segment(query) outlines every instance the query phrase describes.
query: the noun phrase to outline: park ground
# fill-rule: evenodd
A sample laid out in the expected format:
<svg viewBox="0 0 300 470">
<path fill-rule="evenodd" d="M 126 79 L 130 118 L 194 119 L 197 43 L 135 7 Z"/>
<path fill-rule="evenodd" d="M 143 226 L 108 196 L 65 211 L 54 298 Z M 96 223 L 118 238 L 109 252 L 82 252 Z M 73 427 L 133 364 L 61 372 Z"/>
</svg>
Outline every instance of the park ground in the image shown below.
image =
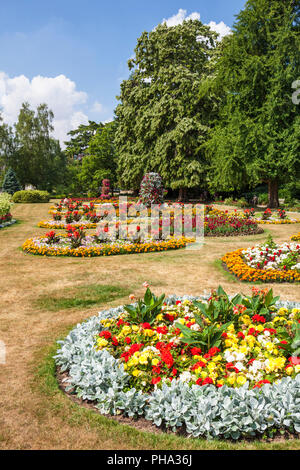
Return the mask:
<svg viewBox="0 0 300 470">
<path fill-rule="evenodd" d="M 51 355 L 55 349 L 55 341 L 65 336 L 71 327 L 93 315 L 102 309 L 128 302 L 128 294 L 143 295 L 143 282 L 147 280 L 155 294 L 198 295 L 222 285 L 227 293 L 232 294 L 238 291 L 250 294 L 252 286 L 238 281 L 222 270 L 219 260 L 223 254 L 238 248 L 251 246 L 266 239 L 269 232 L 277 242 L 288 241 L 291 235 L 300 231 L 300 225 L 264 225 L 265 233 L 257 236 L 206 239 L 203 247 L 197 251 L 187 250 L 93 258 L 50 258 L 25 254 L 20 248 L 25 239 L 47 232 L 37 227 L 37 223 L 47 216 L 50 204 L 15 204 L 13 214 L 19 223 L 0 231 L 1 308 L 0 313 L 0 339 L 6 345 L 6 364 L 0 364 L 0 449 L 103 449 L 110 450 L 133 449 L 174 449 L 300 449 L 300 440 L 251 441 L 234 443 L 188 439 L 170 434 L 153 433 L 124 425 L 78 406 L 60 391 L 56 383 Z M 264 284 L 284 299 L 300 301 L 300 285 L 284 284 Z"/>
</svg>

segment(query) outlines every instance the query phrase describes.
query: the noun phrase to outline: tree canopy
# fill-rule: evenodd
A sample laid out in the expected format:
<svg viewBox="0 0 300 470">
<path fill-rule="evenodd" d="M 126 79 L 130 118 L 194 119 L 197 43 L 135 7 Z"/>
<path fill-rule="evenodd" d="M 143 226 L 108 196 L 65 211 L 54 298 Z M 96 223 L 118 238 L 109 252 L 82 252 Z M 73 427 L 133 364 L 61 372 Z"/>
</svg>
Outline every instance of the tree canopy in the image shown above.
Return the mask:
<svg viewBox="0 0 300 470">
<path fill-rule="evenodd" d="M 138 189 L 144 173 L 153 171 L 159 173 L 163 179 L 165 186 L 174 189 L 183 189 L 206 185 L 207 164 L 203 145 L 206 141 L 211 120 L 217 109 L 217 100 L 211 92 L 208 83 L 211 72 L 210 58 L 214 55 L 216 34 L 198 20 L 188 20 L 177 26 L 169 27 L 163 23 L 151 32 L 143 32 L 137 42 L 134 58 L 128 62 L 131 76 L 121 84 L 120 104 L 116 107 L 117 128 L 115 141 L 119 160 L 118 173 L 121 184 L 128 189 Z"/>
<path fill-rule="evenodd" d="M 233 28 L 233 34 L 225 38 L 217 66 L 216 92 L 222 96 L 219 119 L 212 132 L 208 146 L 211 162 L 210 180 L 213 188 L 229 190 L 242 188 L 247 183 L 254 186 L 261 182 L 269 184 L 269 207 L 278 207 L 278 185 L 282 182 L 287 182 L 299 178 L 300 122 L 299 112 L 292 100 L 292 84 L 299 75 L 300 48 L 299 25 L 299 3 L 291 0 L 284 1 L 272 0 L 248 0 L 244 9 L 239 13 Z"/>
</svg>

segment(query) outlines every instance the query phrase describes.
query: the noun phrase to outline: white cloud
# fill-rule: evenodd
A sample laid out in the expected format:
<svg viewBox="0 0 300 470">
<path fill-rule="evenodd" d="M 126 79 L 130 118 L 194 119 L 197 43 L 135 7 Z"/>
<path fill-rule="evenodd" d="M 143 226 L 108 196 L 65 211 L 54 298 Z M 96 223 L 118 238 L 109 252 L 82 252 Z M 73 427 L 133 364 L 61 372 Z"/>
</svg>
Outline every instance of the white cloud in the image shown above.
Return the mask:
<svg viewBox="0 0 300 470">
<path fill-rule="evenodd" d="M 163 19 L 162 23 L 165 23 L 169 27 L 175 26 L 181 24 L 186 20 L 200 20 L 201 16 L 199 12 L 194 12 L 187 16 L 187 10 L 179 9 L 177 13 L 167 19 Z M 210 21 L 207 25 L 214 31 L 220 35 L 218 39 L 219 41 L 225 36 L 231 33 L 231 30 L 222 20 L 219 24 L 214 21 Z"/>
<path fill-rule="evenodd" d="M 231 32 L 230 26 L 229 28 L 222 20 L 220 23 L 213 22 L 215 21 L 210 21 L 210 23 L 208 23 L 208 25 L 212 30 L 216 32 L 220 35 L 218 39 L 220 42 L 224 36 L 231 34 L 232 30 Z"/>
<path fill-rule="evenodd" d="M 27 101 L 33 110 L 40 104 L 45 102 L 53 112 L 54 116 L 53 124 L 54 128 L 53 136 L 61 141 L 62 145 L 64 140 L 68 140 L 67 132 L 78 127 L 79 124 L 84 124 L 88 122 L 88 116 L 79 108 L 86 104 L 88 97 L 87 93 L 77 90 L 75 83 L 64 75 L 60 75 L 53 77 L 34 76 L 31 80 L 23 75 L 18 76 L 11 78 L 4 72 L 0 72 L 0 109 L 2 110 L 4 121 L 11 125 L 16 122 L 20 108 L 23 102 Z"/>
</svg>

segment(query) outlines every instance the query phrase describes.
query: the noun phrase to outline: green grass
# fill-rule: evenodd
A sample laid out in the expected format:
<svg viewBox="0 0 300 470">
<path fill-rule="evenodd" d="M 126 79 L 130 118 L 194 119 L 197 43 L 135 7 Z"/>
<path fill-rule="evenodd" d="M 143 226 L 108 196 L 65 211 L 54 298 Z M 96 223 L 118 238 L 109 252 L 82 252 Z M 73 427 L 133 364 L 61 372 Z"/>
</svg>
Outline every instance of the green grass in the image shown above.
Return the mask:
<svg viewBox="0 0 300 470">
<path fill-rule="evenodd" d="M 35 305 L 41 309 L 51 311 L 53 312 L 71 308 L 83 308 L 110 302 L 116 299 L 127 296 L 131 293 L 128 288 L 117 285 L 90 284 L 71 288 L 66 288 L 52 295 L 45 296 L 41 296 L 36 300 Z"/>
</svg>

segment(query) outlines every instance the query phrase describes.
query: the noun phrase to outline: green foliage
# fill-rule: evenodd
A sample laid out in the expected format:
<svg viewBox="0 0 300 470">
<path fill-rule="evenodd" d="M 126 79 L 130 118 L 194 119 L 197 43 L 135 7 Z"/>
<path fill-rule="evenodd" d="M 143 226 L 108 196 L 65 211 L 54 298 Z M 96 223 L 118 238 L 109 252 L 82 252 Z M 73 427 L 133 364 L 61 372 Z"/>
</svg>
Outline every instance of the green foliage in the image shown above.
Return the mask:
<svg viewBox="0 0 300 470">
<path fill-rule="evenodd" d="M 17 191 L 21 191 L 21 187 L 15 173 L 12 168 L 9 168 L 6 173 L 4 179 L 2 187 L 2 191 L 8 193 L 12 195 Z"/>
<path fill-rule="evenodd" d="M 53 113 L 45 103 L 38 106 L 36 112 L 30 109 L 29 103 L 23 103 L 20 110 L 14 133 L 15 149 L 10 165 L 15 171 L 22 186 L 30 184 L 39 189 L 51 191 L 54 185 L 62 181 L 65 172 L 66 160 L 65 156 L 61 150 L 59 141 L 50 137 L 51 133 L 54 129 L 52 123 L 54 117 Z"/>
<path fill-rule="evenodd" d="M 211 89 L 211 58 L 215 53 L 214 42 L 216 34 L 198 20 L 191 20 L 172 27 L 162 24 L 150 32 L 145 32 L 138 38 L 135 50 L 135 57 L 128 62 L 131 73 L 130 77 L 121 84 L 120 102 L 115 111 L 118 125 L 115 142 L 119 158 L 118 172 L 120 183 L 124 188 L 138 190 L 143 176 L 147 172 L 155 172 L 160 174 L 166 187 L 171 189 L 192 188 L 206 185 L 206 172 L 207 166 L 203 146 L 206 141 L 211 123 L 217 111 L 217 100 Z"/>
<path fill-rule="evenodd" d="M 226 190 L 241 189 L 247 184 L 254 186 L 261 182 L 268 183 L 268 200 L 270 207 L 278 207 L 278 184 L 282 182 L 296 181 L 299 176 L 300 166 L 299 154 L 300 150 L 300 119 L 297 107 L 292 101 L 292 83 L 299 78 L 299 8 L 293 0 L 282 2 L 275 0 L 248 0 L 244 9 L 239 14 L 233 28 L 233 34 L 224 39 L 222 50 L 217 66 L 216 88 L 222 96 L 219 119 L 213 131 L 207 148 L 211 159 L 211 187 Z"/>
<path fill-rule="evenodd" d="M 17 191 L 13 196 L 13 202 L 18 203 L 32 203 L 49 202 L 50 198 L 50 194 L 46 191 L 36 190 L 20 190 L 22 191 Z"/>
<path fill-rule="evenodd" d="M 265 317 L 267 321 L 270 321 L 272 317 L 272 313 L 274 309 L 276 303 L 279 299 L 279 296 L 274 297 L 272 288 L 266 294 L 259 292 L 251 297 L 243 299 L 242 304 L 247 308 L 243 313 L 252 317 L 252 316 L 257 314 Z"/>
<path fill-rule="evenodd" d="M 161 308 L 166 294 L 162 294 L 160 297 L 156 297 L 149 288 L 147 288 L 143 299 L 139 299 L 136 304 L 125 305 L 124 308 L 128 314 L 126 320 L 130 323 L 137 324 L 147 322 L 151 325 L 155 320 L 157 315 L 161 312 Z"/>
<path fill-rule="evenodd" d="M 101 123 L 99 124 L 93 121 L 88 121 L 87 125 L 82 124 L 76 129 L 72 130 L 67 134 L 71 137 L 69 141 L 64 142 L 66 146 L 65 153 L 69 159 L 73 159 L 79 155 L 84 154 L 89 145 L 91 139 L 103 125 Z"/>
<path fill-rule="evenodd" d="M 114 139 L 116 127 L 115 122 L 110 122 L 98 128 L 95 134 L 90 139 L 82 161 L 82 164 L 78 174 L 78 180 L 80 181 L 82 188 L 91 192 L 98 194 L 101 187 L 102 179 L 109 179 L 113 187 L 116 182 L 117 158 L 114 143 Z"/>
<path fill-rule="evenodd" d="M 12 206 L 12 204 L 11 195 L 8 193 L 1 193 L 0 196 L 0 217 L 3 216 L 4 216 L 9 213 Z"/>
</svg>

